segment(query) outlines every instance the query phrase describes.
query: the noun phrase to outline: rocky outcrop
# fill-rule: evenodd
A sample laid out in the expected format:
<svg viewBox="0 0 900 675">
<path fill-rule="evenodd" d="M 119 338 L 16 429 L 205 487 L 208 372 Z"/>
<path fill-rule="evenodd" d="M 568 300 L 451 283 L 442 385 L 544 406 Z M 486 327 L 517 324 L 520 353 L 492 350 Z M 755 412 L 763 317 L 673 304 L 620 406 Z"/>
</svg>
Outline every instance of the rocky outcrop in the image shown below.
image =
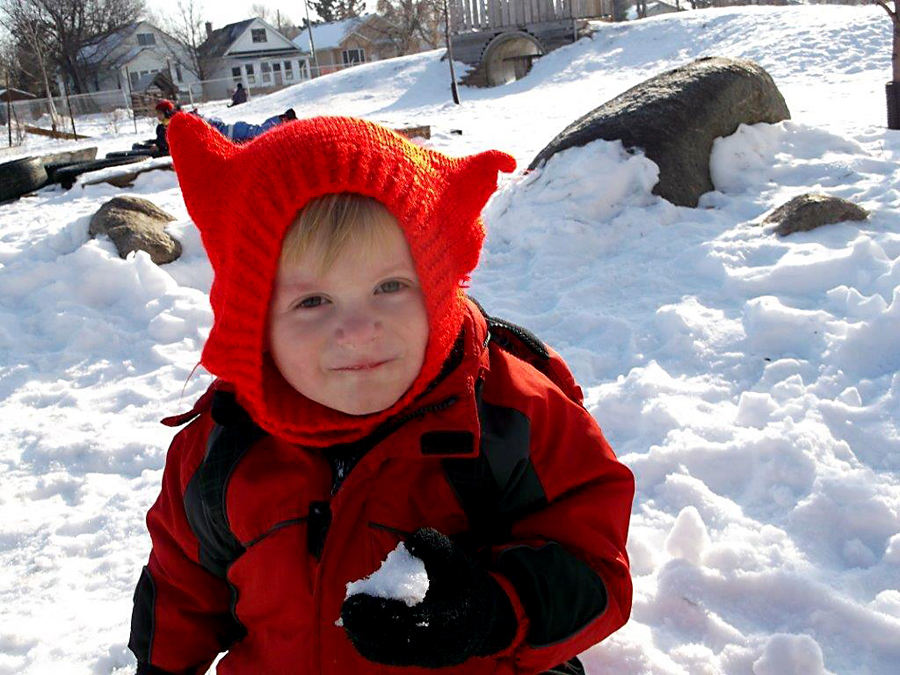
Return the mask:
<svg viewBox="0 0 900 675">
<path fill-rule="evenodd" d="M 555 154 L 568 148 L 582 146 L 596 140 L 621 140 L 627 148 L 639 148 L 660 167 L 660 178 L 653 192 L 677 205 L 696 206 L 700 195 L 713 189 L 709 168 L 709 161 L 714 139 L 734 134 L 740 124 L 775 123 L 791 117 L 783 97 L 766 71 L 754 62 L 710 57 L 664 73 L 639 84 L 572 123 L 535 157 L 529 168 L 540 166 Z"/>
<path fill-rule="evenodd" d="M 861 221 L 868 217 L 868 211 L 854 203 L 843 199 L 823 194 L 808 193 L 794 198 L 770 213 L 763 221 L 763 225 L 777 224 L 774 232 L 782 237 L 795 232 L 808 231 L 824 225 L 848 221 Z"/>
<path fill-rule="evenodd" d="M 147 252 L 155 264 L 160 265 L 174 261 L 181 255 L 182 250 L 181 243 L 165 232 L 165 225 L 176 219 L 146 199 L 130 196 L 119 196 L 105 203 L 91 218 L 89 232 L 91 236 L 106 235 L 110 237 L 116 246 L 118 254 L 123 258 L 133 251 L 139 250 Z"/>
</svg>

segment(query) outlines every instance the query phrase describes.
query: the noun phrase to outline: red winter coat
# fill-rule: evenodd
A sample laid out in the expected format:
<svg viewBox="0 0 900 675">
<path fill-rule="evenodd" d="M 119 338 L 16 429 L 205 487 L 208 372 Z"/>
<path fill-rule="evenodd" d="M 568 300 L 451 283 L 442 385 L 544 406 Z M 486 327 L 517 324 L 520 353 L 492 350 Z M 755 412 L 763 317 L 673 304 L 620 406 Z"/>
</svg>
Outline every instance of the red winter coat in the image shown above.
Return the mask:
<svg viewBox="0 0 900 675">
<path fill-rule="evenodd" d="M 427 670 L 381 666 L 362 659 L 337 623 L 347 583 L 372 574 L 406 534 L 430 526 L 465 544 L 488 565 L 510 597 L 520 621 L 512 646 L 491 658 L 474 658 L 442 672 L 474 674 L 538 673 L 572 658 L 622 626 L 630 614 L 632 590 L 625 545 L 634 487 L 632 473 L 617 460 L 589 412 L 570 398 L 580 393 L 559 358 L 551 352 L 547 364 L 569 395 L 542 373 L 489 338 L 485 318 L 469 304 L 458 364 L 397 423 L 372 435 L 368 449 L 341 482 L 333 452 L 293 446 L 258 430 L 217 381 L 189 414 L 168 420 L 172 425 L 196 418 L 175 437 L 168 454 L 160 495 L 146 518 L 154 547 L 136 590 L 130 646 L 139 658 L 139 673 L 203 673 L 219 652 L 228 651 L 217 667 L 221 674 L 414 674 Z M 208 533 L 215 519 L 226 523 L 234 538 Z M 481 484 L 464 476 L 482 475 Z M 485 489 L 484 474 L 495 482 Z"/>
</svg>

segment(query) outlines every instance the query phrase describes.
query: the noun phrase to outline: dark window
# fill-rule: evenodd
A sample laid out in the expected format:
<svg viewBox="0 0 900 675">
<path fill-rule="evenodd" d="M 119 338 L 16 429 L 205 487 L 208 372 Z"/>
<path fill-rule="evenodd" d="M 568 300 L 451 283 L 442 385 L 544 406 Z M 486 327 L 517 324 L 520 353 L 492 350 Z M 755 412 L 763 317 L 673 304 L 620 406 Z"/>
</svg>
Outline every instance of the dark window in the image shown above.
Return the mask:
<svg viewBox="0 0 900 675">
<path fill-rule="evenodd" d="M 263 43 L 267 41 L 266 29 L 262 28 L 262 29 L 251 29 L 252 39 L 253 43 Z"/>
<path fill-rule="evenodd" d="M 241 78 L 241 71 L 240 67 L 233 67 L 231 70 L 233 79 L 236 80 L 240 80 Z"/>
<path fill-rule="evenodd" d="M 279 63 L 273 63 L 272 66 L 273 71 L 278 72 L 282 71 L 281 70 L 281 64 Z"/>
<path fill-rule="evenodd" d="M 141 46 L 151 46 L 156 44 L 155 35 L 151 33 L 147 34 L 137 34 L 138 44 Z"/>
<path fill-rule="evenodd" d="M 364 62 L 365 58 L 364 50 L 360 48 L 361 49 L 351 49 L 343 50 L 342 54 L 343 64 L 346 65 L 351 65 Z"/>
</svg>

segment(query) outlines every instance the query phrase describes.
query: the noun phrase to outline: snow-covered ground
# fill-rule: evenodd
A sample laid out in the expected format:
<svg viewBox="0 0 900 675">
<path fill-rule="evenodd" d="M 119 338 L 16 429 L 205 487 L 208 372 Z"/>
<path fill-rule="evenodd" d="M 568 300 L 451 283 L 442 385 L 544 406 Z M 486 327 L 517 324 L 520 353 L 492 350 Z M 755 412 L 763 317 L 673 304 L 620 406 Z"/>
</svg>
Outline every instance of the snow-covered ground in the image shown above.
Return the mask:
<svg viewBox="0 0 900 675">
<path fill-rule="evenodd" d="M 348 113 L 396 125 L 432 124 L 431 146 L 458 155 L 494 147 L 514 153 L 523 167 L 568 122 L 648 77 L 706 54 L 750 58 L 765 66 L 783 92 L 794 118 L 787 123 L 746 127 L 717 143 L 711 158 L 716 189 L 695 209 L 676 207 L 651 194 L 656 165 L 605 141 L 559 154 L 541 171 L 509 177 L 485 213 L 490 236 L 472 291 L 492 312 L 528 326 L 563 353 L 586 389 L 589 407 L 638 481 L 629 544 L 636 589 L 633 619 L 624 629 L 583 656 L 593 675 L 893 675 L 900 671 L 900 133 L 885 130 L 884 82 L 889 75 L 890 23 L 880 8 L 819 6 L 690 12 L 620 25 L 600 25 L 595 36 L 542 58 L 527 78 L 494 90 L 462 90 L 463 105 L 450 103 L 447 67 L 436 52 L 354 68 L 231 109 L 209 106 L 212 114 L 258 121 L 293 105 L 299 116 Z M 170 430 L 158 424 L 160 417 L 187 409 L 211 379 L 201 371 L 191 375 L 212 318 L 207 299 L 210 269 L 171 172 L 144 173 L 129 193 L 147 197 L 178 217 L 169 229 L 185 246 L 182 259 L 159 269 L 143 253 L 121 261 L 110 241 L 88 239 L 88 220 L 102 202 L 123 191 L 105 184 L 64 192 L 55 186 L 0 210 L 0 673 L 129 673 L 134 662 L 126 647 L 133 587 L 150 548 L 142 519 L 157 493 Z M 873 212 L 868 221 L 779 238 L 757 224 L 767 211 L 810 189 L 852 199 Z M 100 153 L 129 146 L 137 136 L 101 136 Z"/>
</svg>

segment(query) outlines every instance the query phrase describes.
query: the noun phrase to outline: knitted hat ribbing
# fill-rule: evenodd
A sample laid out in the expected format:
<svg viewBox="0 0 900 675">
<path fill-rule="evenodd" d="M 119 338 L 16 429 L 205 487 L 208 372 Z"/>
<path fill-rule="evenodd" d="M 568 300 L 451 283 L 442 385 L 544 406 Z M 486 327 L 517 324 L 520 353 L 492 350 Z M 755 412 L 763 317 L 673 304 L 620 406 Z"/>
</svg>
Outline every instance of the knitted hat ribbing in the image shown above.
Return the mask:
<svg viewBox="0 0 900 675">
<path fill-rule="evenodd" d="M 457 159 L 417 146 L 382 126 L 353 118 L 324 117 L 286 123 L 246 144 L 234 145 L 196 116 L 178 112 L 168 127 L 168 137 L 174 164 L 188 211 L 199 230 L 215 274 L 210 294 L 214 323 L 200 360 L 207 370 L 232 384 L 239 399 L 262 428 L 289 441 L 317 447 L 352 441 L 369 433 L 385 419 L 408 405 L 437 375 L 452 346 L 462 323 L 462 296 L 460 286 L 477 264 L 484 236 L 480 212 L 496 188 L 498 171 L 513 172 L 516 160 L 504 153 L 491 151 Z M 316 403 L 299 394 L 283 379 L 265 349 L 268 306 L 284 237 L 299 210 L 315 197 L 342 192 L 358 193 L 379 200 L 397 220 L 409 244 L 425 298 L 430 330 L 423 368 L 410 389 L 388 410 L 364 416 L 347 415 Z"/>
</svg>

